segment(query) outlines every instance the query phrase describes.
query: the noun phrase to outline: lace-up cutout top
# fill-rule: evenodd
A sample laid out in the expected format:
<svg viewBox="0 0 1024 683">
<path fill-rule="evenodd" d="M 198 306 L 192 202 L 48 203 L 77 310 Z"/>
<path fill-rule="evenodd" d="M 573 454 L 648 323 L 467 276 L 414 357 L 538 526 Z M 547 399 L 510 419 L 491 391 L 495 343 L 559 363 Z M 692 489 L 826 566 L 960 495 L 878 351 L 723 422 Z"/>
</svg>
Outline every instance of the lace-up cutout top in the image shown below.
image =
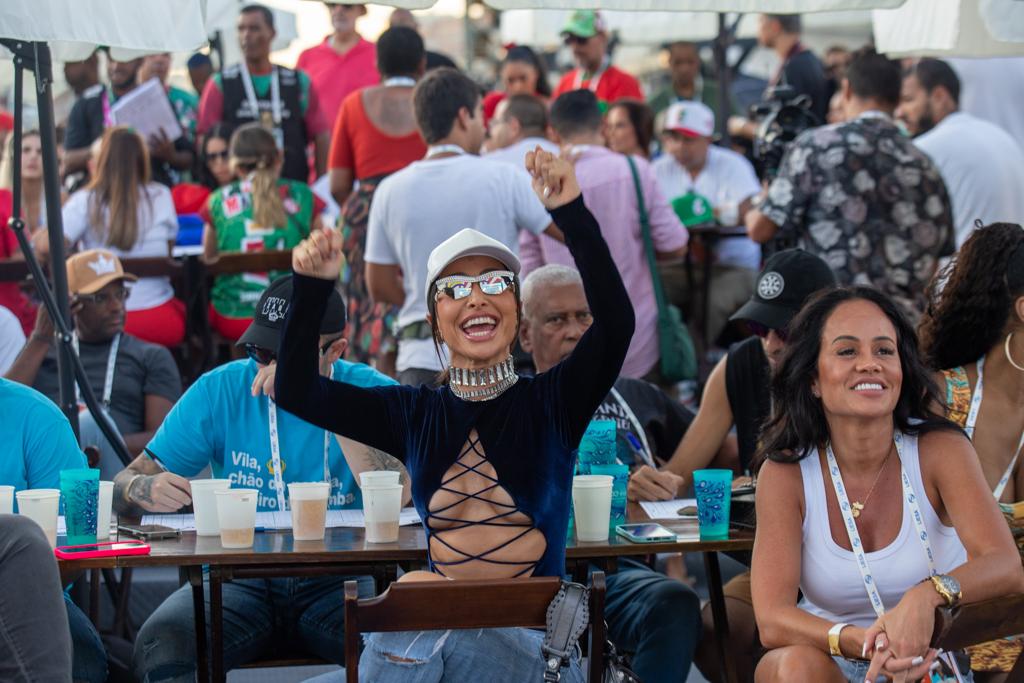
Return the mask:
<svg viewBox="0 0 1024 683">
<path fill-rule="evenodd" d="M 562 575 L 574 463 L 573 453 L 592 415 L 617 379 L 634 329 L 633 309 L 596 221 L 580 199 L 551 212 L 580 270 L 594 322 L 569 357 L 547 372 L 532 378 L 522 378 L 496 399 L 474 402 L 461 400 L 447 388 L 396 386 L 363 388 L 322 378 L 317 371 L 317 331 L 333 282 L 295 275 L 293 297 L 279 351 L 276 392 L 278 405 L 316 425 L 391 454 L 405 463 L 411 477 L 413 502 L 424 522 L 432 571 L 454 578 L 470 578 Z"/>
</svg>

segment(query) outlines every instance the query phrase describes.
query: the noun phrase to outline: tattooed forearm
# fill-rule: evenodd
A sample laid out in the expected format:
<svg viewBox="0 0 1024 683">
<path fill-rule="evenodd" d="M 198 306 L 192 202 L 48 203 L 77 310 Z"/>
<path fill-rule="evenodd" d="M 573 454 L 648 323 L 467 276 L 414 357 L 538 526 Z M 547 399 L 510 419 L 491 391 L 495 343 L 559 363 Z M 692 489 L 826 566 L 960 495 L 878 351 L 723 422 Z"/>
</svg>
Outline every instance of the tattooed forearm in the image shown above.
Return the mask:
<svg viewBox="0 0 1024 683">
<path fill-rule="evenodd" d="M 147 455 L 142 454 L 114 477 L 114 485 L 113 505 L 118 514 L 129 516 L 142 516 L 146 511 L 137 503 L 142 502 L 152 502 L 152 476 L 162 471 Z"/>
<path fill-rule="evenodd" d="M 407 480 L 407 473 L 401 462 L 396 458 L 388 454 L 381 450 L 364 445 L 364 450 L 363 455 L 368 465 L 367 469 L 375 471 L 398 471 L 400 474 L 399 482 L 404 485 Z"/>
</svg>

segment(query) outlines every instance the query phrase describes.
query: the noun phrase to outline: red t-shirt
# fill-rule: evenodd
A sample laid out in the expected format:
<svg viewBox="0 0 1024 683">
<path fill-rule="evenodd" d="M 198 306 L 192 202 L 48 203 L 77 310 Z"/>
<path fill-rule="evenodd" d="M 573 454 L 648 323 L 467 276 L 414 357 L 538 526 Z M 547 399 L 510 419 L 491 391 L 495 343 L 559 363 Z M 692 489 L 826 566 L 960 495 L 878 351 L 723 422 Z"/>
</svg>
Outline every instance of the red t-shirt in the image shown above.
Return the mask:
<svg viewBox="0 0 1024 683">
<path fill-rule="evenodd" d="M 363 104 L 362 91 L 356 91 L 348 96 L 341 106 L 332 135 L 328 167 L 351 169 L 356 179 L 370 178 L 394 172 L 424 157 L 426 153 L 426 146 L 418 131 L 397 138 L 381 132 L 367 116 Z"/>
<path fill-rule="evenodd" d="M 0 306 L 6 307 L 17 317 L 25 334 L 29 335 L 34 327 L 36 308 L 20 289 L 20 282 L 0 282 Z M 7 260 L 16 254 L 20 253 L 20 249 L 15 232 L 7 225 L 13 209 L 12 193 L 8 190 L 0 188 L 0 260 Z"/>
<path fill-rule="evenodd" d="M 349 94 L 361 88 L 380 83 L 380 78 L 376 64 L 376 52 L 374 43 L 362 39 L 343 55 L 338 54 L 331 45 L 329 35 L 323 42 L 302 52 L 296 63 L 296 68 L 308 74 L 319 99 L 321 108 L 328 126 L 333 126 L 342 103 Z"/>
<path fill-rule="evenodd" d="M 599 101 L 611 103 L 624 98 L 644 99 L 639 83 L 633 76 L 613 66 L 609 66 L 600 76 L 595 93 Z M 552 100 L 564 93 L 575 89 L 592 88 L 591 79 L 583 80 L 579 69 L 573 69 L 565 74 L 560 81 L 552 96 Z"/>
</svg>

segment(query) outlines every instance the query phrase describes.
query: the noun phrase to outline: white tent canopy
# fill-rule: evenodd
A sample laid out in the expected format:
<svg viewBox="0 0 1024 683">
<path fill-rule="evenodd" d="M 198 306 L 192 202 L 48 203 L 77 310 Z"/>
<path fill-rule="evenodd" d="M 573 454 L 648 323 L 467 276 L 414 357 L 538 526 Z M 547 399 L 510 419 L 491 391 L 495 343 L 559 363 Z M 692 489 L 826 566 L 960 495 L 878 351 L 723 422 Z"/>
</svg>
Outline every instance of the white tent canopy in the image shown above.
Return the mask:
<svg viewBox="0 0 1024 683">
<path fill-rule="evenodd" d="M 876 10 L 873 14 L 873 25 L 876 45 L 879 51 L 892 56 L 952 56 L 979 57 L 1024 55 L 1024 3 L 1020 0 L 909 0 L 901 8 L 888 10 Z"/>
<path fill-rule="evenodd" d="M 584 9 L 689 12 L 801 13 L 875 9 L 900 7 L 906 0 L 484 0 L 487 5 L 500 10 L 525 9 Z M 385 0 L 377 3 L 412 10 L 427 9 L 433 6 L 437 0 Z M 340 4 L 354 4 L 359 0 L 326 0 Z"/>
<path fill-rule="evenodd" d="M 194 50 L 206 42 L 205 13 L 207 0 L 75 0 L 3 0 L 0 4 L 0 37 L 49 43 L 56 61 L 80 60 L 89 56 L 98 44 L 110 46 L 115 56 L 124 59 L 142 54 L 163 51 L 173 52 Z"/>
</svg>

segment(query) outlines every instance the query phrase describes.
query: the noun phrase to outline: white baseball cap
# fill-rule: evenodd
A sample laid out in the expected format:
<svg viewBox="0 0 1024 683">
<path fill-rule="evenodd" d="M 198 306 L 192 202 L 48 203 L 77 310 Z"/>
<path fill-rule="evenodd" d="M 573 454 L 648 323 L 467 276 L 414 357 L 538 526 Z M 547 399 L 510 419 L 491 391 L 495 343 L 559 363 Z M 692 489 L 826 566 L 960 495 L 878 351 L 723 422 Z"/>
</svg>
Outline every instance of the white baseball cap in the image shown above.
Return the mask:
<svg viewBox="0 0 1024 683">
<path fill-rule="evenodd" d="M 429 307 L 431 285 L 448 265 L 457 259 L 468 256 L 485 256 L 493 258 L 504 264 L 507 269 L 518 275 L 521 267 L 518 257 L 504 244 L 476 230 L 465 228 L 449 238 L 433 249 L 428 258 L 425 290 Z"/>
<path fill-rule="evenodd" d="M 684 101 L 671 104 L 667 110 L 664 121 L 664 130 L 676 132 L 688 137 L 712 137 L 714 130 L 715 118 L 712 110 L 703 103 L 694 101 Z"/>
</svg>

